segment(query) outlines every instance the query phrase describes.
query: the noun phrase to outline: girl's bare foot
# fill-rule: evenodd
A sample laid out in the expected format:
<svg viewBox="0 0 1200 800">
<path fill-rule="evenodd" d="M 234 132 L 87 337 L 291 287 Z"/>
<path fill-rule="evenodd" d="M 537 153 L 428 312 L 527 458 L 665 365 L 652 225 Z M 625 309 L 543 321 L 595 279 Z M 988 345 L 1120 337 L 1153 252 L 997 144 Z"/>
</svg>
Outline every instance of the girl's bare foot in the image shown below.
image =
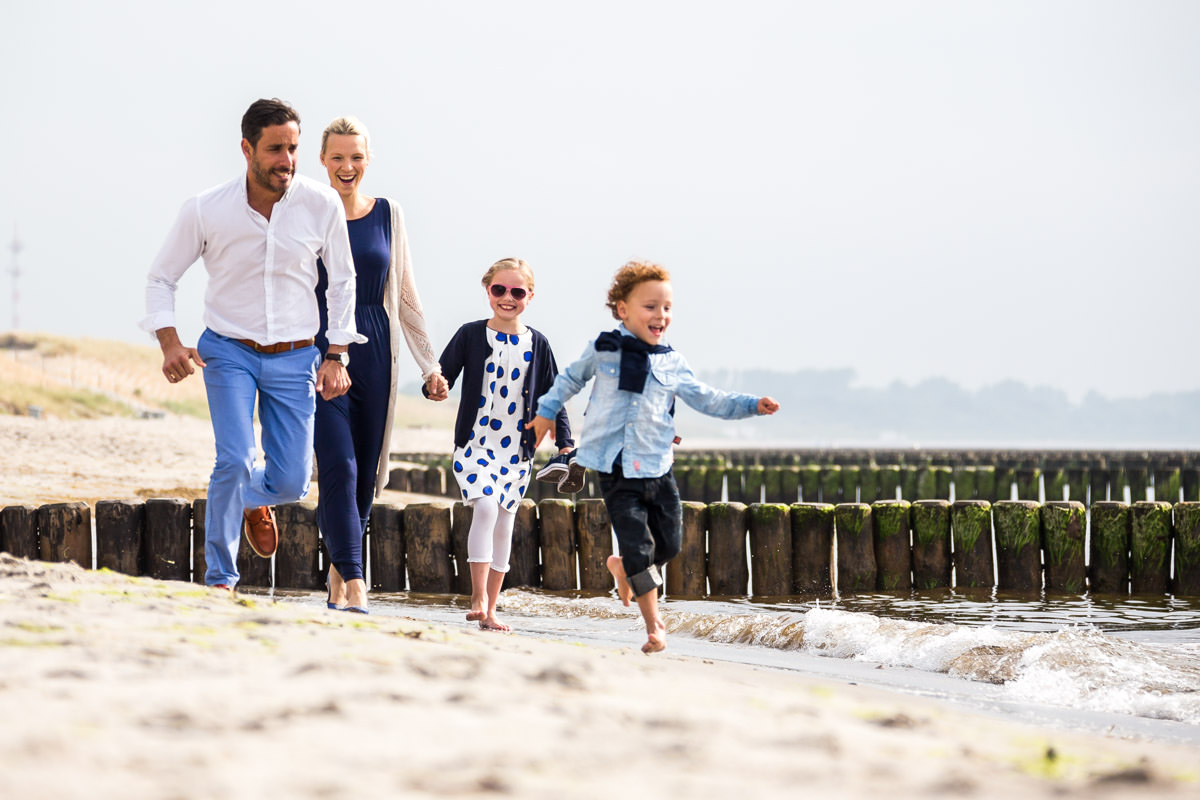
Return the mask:
<svg viewBox="0 0 1200 800">
<path fill-rule="evenodd" d="M 506 632 L 511 630 L 511 627 L 501 622 L 493 615 L 487 615 L 479 624 L 482 630 L 502 631 Z"/>
<path fill-rule="evenodd" d="M 621 556 L 613 555 L 606 560 L 606 565 L 616 582 L 618 594 L 624 606 L 630 606 L 633 596 L 633 592 L 625 573 Z"/>
<path fill-rule="evenodd" d="M 473 609 L 466 614 L 466 619 L 469 621 L 481 621 L 485 620 L 487 615 L 484 611 Z"/>
<path fill-rule="evenodd" d="M 652 631 L 648 631 L 648 641 L 641 648 L 642 652 L 646 654 L 650 654 L 662 651 L 666 649 L 666 634 L 665 627 L 661 621 L 656 621 Z"/>
</svg>

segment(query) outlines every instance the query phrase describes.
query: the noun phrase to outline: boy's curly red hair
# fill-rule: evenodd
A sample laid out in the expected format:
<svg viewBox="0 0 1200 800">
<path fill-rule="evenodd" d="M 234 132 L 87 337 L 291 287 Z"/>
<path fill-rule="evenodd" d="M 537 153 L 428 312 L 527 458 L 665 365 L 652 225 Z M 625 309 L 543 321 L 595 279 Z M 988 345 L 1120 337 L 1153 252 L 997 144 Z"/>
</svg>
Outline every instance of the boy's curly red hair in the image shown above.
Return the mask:
<svg viewBox="0 0 1200 800">
<path fill-rule="evenodd" d="M 631 260 L 621 267 L 615 274 L 607 296 L 606 304 L 615 319 L 620 319 L 617 310 L 617 303 L 626 300 L 635 287 L 642 282 L 654 280 L 661 281 L 670 281 L 670 274 L 664 267 L 653 262 L 640 260 Z"/>
</svg>

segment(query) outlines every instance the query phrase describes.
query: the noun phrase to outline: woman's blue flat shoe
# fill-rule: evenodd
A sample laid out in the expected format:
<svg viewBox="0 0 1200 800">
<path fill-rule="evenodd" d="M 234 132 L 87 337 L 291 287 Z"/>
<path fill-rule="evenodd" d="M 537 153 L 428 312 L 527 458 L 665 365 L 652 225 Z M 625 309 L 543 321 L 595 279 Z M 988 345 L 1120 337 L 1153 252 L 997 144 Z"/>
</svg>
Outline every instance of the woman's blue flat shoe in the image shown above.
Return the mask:
<svg viewBox="0 0 1200 800">
<path fill-rule="evenodd" d="M 329 580 L 327 578 L 326 585 L 328 594 L 327 595 L 327 609 L 334 610 L 342 610 L 342 607 L 333 602 L 332 601 L 332 591 Z"/>
<path fill-rule="evenodd" d="M 368 614 L 370 613 L 368 609 L 363 607 L 353 606 L 346 606 L 341 610 L 348 612 L 362 614 Z"/>
</svg>

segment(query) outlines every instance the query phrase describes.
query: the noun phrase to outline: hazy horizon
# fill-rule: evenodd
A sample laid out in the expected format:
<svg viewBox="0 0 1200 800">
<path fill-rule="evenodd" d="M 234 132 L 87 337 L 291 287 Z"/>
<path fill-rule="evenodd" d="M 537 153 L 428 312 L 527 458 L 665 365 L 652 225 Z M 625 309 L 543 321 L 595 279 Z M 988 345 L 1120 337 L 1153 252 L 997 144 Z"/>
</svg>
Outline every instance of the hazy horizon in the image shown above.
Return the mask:
<svg viewBox="0 0 1200 800">
<path fill-rule="evenodd" d="M 363 191 L 394 198 L 405 210 L 418 284 L 438 350 L 464 321 L 487 316 L 479 278 L 492 261 L 510 254 L 528 259 L 537 274 L 537 295 L 524 320 L 549 336 L 561 365 L 574 359 L 595 332 L 614 325 L 602 302 L 612 272 L 631 256 L 658 260 L 673 272 L 677 307 L 669 337 L 698 371 L 852 369 L 862 388 L 943 378 L 971 391 L 1008 380 L 1064 392 L 1077 403 L 1091 390 L 1111 399 L 1200 390 L 1193 354 L 1200 328 L 1193 299 L 1200 295 L 1200 50 L 1200 5 L 1186 2 L 754 2 L 616 2 L 599 5 L 523 2 L 301 4 L 285 9 L 255 2 L 49 2 L 6 6 L 0 106 L 7 116 L 0 143 L 12 162 L 0 198 L 0 235 L 5 245 L 0 330 L 11 327 L 11 239 L 20 237 L 20 329 L 139 342 L 145 274 L 180 206 L 191 195 L 245 173 L 237 128 L 243 110 L 257 96 L 277 96 L 292 102 L 303 117 L 300 172 L 325 181 L 317 159 L 321 129 L 334 115 L 356 114 L 371 128 L 374 156 Z M 202 264 L 185 275 L 178 299 L 181 334 L 191 341 L 201 332 Z"/>
</svg>

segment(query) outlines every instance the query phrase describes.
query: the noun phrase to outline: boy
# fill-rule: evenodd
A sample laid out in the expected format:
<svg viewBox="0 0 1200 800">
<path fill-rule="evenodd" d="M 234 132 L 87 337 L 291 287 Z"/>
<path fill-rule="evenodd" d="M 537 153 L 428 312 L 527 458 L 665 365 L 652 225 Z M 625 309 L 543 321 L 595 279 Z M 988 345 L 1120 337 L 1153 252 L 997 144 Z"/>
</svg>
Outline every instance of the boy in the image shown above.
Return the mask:
<svg viewBox="0 0 1200 800">
<path fill-rule="evenodd" d="M 718 391 L 698 381 L 682 356 L 662 341 L 672 318 L 672 290 L 669 273 L 657 264 L 633 260 L 617 271 L 608 294 L 607 306 L 622 325 L 616 330 L 602 333 L 586 347 L 582 356 L 559 375 L 548 392 L 540 398 L 533 424 L 538 442 L 550 431 L 565 402 L 595 377 L 586 420 L 575 456 L 579 465 L 596 470 L 620 551 L 606 562 L 614 577 L 621 600 L 627 607 L 636 598 L 649 636 L 641 651 L 650 654 L 666 648 L 665 628 L 658 614 L 657 591 L 663 582 L 659 568 L 676 555 L 681 548 L 681 502 L 671 468 L 675 435 L 673 417 L 675 396 L 702 413 L 728 420 L 776 412 L 780 406 L 773 398 Z"/>
</svg>

